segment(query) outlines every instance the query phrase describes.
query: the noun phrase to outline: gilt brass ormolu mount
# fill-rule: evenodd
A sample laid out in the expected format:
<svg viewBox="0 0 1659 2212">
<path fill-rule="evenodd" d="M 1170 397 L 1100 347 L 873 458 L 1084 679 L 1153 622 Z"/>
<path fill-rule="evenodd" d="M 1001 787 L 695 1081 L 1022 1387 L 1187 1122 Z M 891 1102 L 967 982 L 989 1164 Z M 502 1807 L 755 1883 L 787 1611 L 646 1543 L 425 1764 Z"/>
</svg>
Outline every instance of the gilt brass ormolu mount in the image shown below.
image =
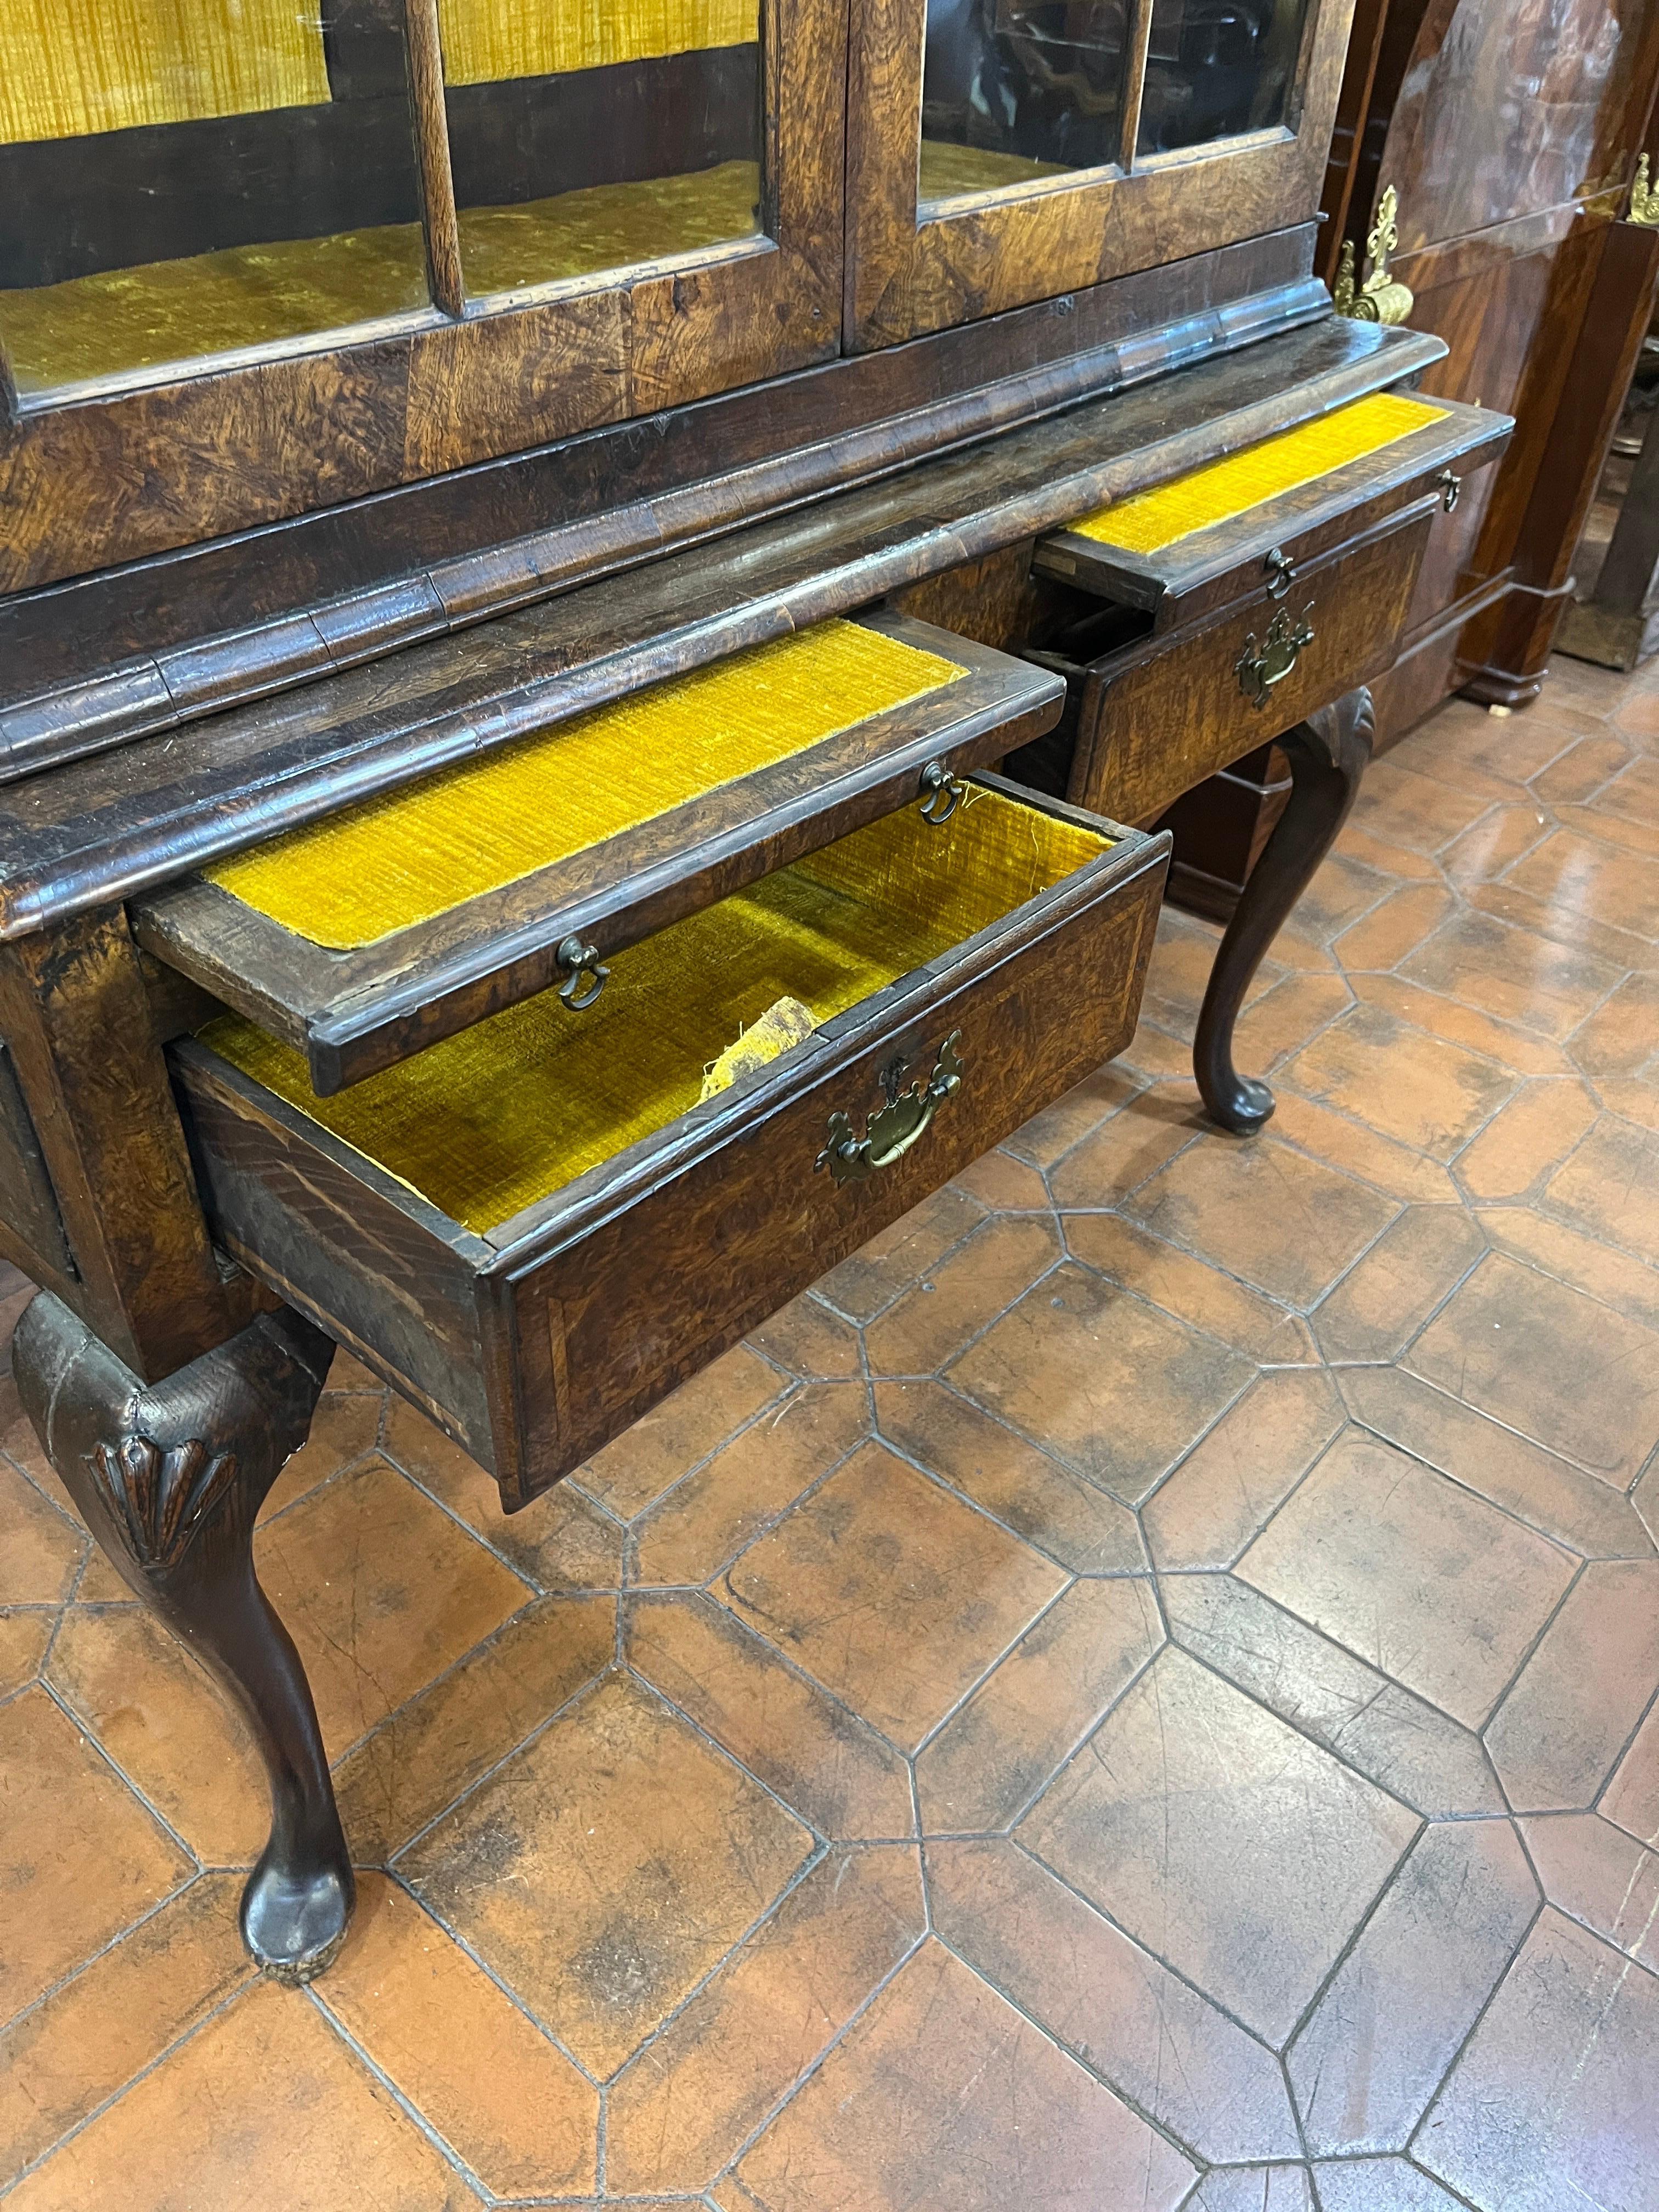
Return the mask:
<svg viewBox="0 0 1659 2212">
<path fill-rule="evenodd" d="M 1388 257 L 1398 249 L 1398 196 L 1391 185 L 1381 196 L 1376 222 L 1367 238 L 1368 273 L 1362 284 L 1357 283 L 1355 248 L 1352 240 L 1344 243 L 1333 296 L 1336 312 L 1347 318 L 1386 325 L 1403 325 L 1414 307 L 1414 296 L 1407 286 L 1389 275 Z"/>
<path fill-rule="evenodd" d="M 863 1139 L 855 1138 L 849 1116 L 840 1110 L 830 1115 L 827 1146 L 815 1162 L 815 1170 L 828 1167 L 836 1186 L 866 1179 L 899 1159 L 925 1133 L 940 1105 L 959 1087 L 964 1072 L 957 1053 L 961 1032 L 953 1031 L 942 1043 L 931 1078 L 899 1090 L 908 1067 L 902 1059 L 894 1060 L 880 1074 L 887 1103 L 868 1118 Z"/>
</svg>

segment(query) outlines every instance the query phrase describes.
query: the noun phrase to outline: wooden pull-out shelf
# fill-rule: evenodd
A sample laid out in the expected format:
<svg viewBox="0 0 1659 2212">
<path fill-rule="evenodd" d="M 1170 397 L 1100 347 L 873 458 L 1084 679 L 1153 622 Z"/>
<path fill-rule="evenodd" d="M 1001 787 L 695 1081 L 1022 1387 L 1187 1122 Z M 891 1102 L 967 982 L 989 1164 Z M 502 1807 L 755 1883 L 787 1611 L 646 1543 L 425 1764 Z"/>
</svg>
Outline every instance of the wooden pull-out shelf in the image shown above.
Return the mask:
<svg viewBox="0 0 1659 2212">
<path fill-rule="evenodd" d="M 1513 428 L 1509 418 L 1461 403 L 1379 392 L 1040 538 L 1032 562 L 1037 572 L 1117 604 L 1151 611 L 1159 634 L 1289 577 L 1338 547 L 1434 491 L 1445 491 L 1447 473 L 1460 478 L 1498 459 Z"/>
<path fill-rule="evenodd" d="M 708 1359 L 1128 1042 L 1137 1018 L 1170 845 L 986 777 L 947 824 L 932 829 L 911 809 L 875 823 L 656 936 L 582 1024 L 537 1000 L 327 1101 L 307 1095 L 303 1060 L 234 1015 L 171 1048 L 207 1213 L 223 1248 L 424 1407 L 497 1476 L 510 1509 L 574 1467 Z M 702 1068 L 783 990 L 805 1000 L 821 1022 L 805 1042 L 702 1103 Z M 914 1130 L 884 1122 L 879 1161 L 839 1178 L 824 1154 L 866 1138 L 869 1116 L 938 1079 L 945 1091 Z"/>
<path fill-rule="evenodd" d="M 611 809 L 616 825 L 571 851 L 560 797 L 560 761 L 585 762 L 583 726 L 571 723 L 450 774 L 449 786 L 416 787 L 375 804 L 354 839 L 350 816 L 337 820 L 297 834 L 286 855 L 312 869 L 396 867 L 380 853 L 388 824 L 415 816 L 445 839 L 444 811 L 484 804 L 494 781 L 514 775 L 524 747 L 542 747 L 547 860 L 369 937 L 345 945 L 329 884 L 318 885 L 313 903 L 332 923 L 310 923 L 304 893 L 258 904 L 202 874 L 132 902 L 134 932 L 148 951 L 306 1054 L 313 1091 L 327 1097 L 562 981 L 560 948 L 574 937 L 606 964 L 650 934 L 861 825 L 925 797 L 924 772 L 935 763 L 959 775 L 994 762 L 1054 725 L 1065 696 L 1058 678 L 960 637 L 895 615 L 871 614 L 850 630 L 909 648 L 891 683 L 902 689 L 914 662 L 915 696 L 778 746 L 763 763 L 728 773 L 721 752 L 754 757 L 741 706 L 700 757 L 666 798 L 652 796 L 651 763 L 617 763 L 617 775 L 638 774 L 642 795 Z M 759 658 L 809 648 L 811 635 L 759 650 Z M 521 860 L 538 847 L 541 825 L 514 843 Z M 234 884 L 247 870 L 235 861 L 223 872 Z M 641 702 L 673 695 L 677 682 Z"/>
</svg>

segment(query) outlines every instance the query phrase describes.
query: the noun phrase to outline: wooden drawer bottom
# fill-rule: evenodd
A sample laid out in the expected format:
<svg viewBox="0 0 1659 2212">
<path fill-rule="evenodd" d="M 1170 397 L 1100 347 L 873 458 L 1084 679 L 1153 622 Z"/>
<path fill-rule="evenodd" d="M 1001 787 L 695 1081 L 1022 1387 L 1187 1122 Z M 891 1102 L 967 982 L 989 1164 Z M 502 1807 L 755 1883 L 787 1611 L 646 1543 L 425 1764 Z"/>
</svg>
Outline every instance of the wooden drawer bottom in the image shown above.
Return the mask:
<svg viewBox="0 0 1659 2212">
<path fill-rule="evenodd" d="M 1136 1021 L 1169 845 L 984 779 L 947 825 L 931 827 L 915 809 L 874 823 L 647 940 L 591 1012 L 572 1017 L 550 992 L 325 1101 L 312 1095 L 301 1055 L 234 1016 L 173 1048 L 205 1202 L 217 1236 L 234 1255 L 419 1402 L 496 1475 L 510 1509 L 570 1470 L 717 1353 L 1128 1042 Z M 699 1100 L 705 1067 L 776 999 L 800 999 L 820 1021 L 806 1041 L 708 1101 Z"/>
</svg>

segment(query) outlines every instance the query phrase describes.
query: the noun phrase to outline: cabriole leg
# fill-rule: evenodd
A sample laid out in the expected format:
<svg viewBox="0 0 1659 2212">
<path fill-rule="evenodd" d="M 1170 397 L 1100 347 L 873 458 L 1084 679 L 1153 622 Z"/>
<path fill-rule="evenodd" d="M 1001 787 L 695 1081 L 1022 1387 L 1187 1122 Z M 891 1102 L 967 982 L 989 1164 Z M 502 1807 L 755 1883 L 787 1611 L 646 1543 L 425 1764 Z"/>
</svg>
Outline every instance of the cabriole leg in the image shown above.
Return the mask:
<svg viewBox="0 0 1659 2212">
<path fill-rule="evenodd" d="M 266 1764 L 274 1814 L 270 1840 L 244 1891 L 240 1927 L 248 1948 L 263 1970 L 286 1982 L 308 1981 L 331 1961 L 343 1938 L 356 1891 L 309 1686 L 293 1644 L 255 1577 L 251 1544 L 257 1510 L 286 1461 L 305 1440 L 334 1347 L 323 1334 L 290 1310 L 262 1316 L 233 1339 L 155 1384 L 143 1383 L 56 1297 L 43 1292 L 27 1308 L 15 1332 L 12 1367 L 21 1397 L 46 1454 L 110 1560 L 234 1700 L 250 1724 Z"/>
<path fill-rule="evenodd" d="M 1291 797 L 1255 866 L 1218 949 L 1202 1007 L 1194 1044 L 1194 1073 L 1211 1119 L 1232 1133 L 1248 1135 L 1258 1130 L 1274 1111 L 1273 1096 L 1266 1084 L 1239 1075 L 1233 1060 L 1234 1030 L 1246 992 L 1264 956 L 1328 850 L 1355 799 L 1372 747 L 1374 728 L 1370 692 L 1362 687 L 1285 732 L 1277 741 L 1286 753 L 1293 784 Z"/>
</svg>

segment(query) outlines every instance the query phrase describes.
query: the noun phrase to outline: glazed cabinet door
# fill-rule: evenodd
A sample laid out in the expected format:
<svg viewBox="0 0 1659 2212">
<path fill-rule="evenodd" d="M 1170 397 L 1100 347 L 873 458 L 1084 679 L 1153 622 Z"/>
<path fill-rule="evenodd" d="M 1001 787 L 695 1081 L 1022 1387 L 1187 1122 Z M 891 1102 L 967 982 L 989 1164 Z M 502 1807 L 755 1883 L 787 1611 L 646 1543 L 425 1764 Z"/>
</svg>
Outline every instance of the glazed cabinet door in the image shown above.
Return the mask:
<svg viewBox="0 0 1659 2212">
<path fill-rule="evenodd" d="M 3 592 L 348 498 L 800 368 L 837 349 L 842 289 L 845 7 L 831 0 L 222 0 L 181 9 L 170 0 L 21 0 L 0 20 L 0 503 L 13 517 L 0 547 Z"/>
<path fill-rule="evenodd" d="M 1316 211 L 1354 0 L 854 0 L 851 29 L 847 300 L 850 344 L 873 349 L 1311 219 Z"/>
</svg>

